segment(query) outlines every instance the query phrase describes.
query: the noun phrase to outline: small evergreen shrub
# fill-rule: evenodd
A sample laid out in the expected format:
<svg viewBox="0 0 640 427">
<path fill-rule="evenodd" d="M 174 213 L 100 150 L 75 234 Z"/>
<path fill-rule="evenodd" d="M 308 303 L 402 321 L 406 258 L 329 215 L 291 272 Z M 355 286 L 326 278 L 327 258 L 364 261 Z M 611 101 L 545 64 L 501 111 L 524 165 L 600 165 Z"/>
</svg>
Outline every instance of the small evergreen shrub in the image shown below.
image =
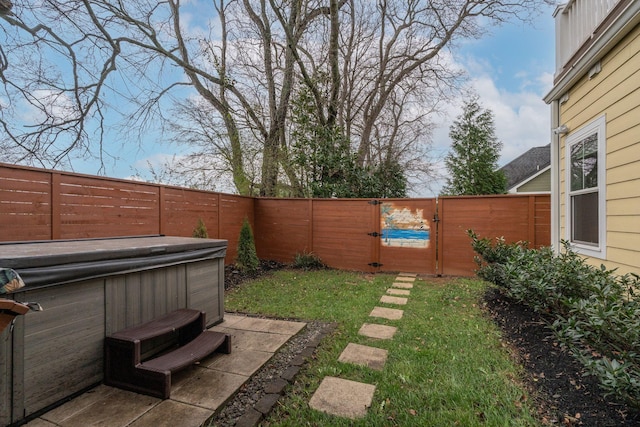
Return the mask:
<svg viewBox="0 0 640 427">
<path fill-rule="evenodd" d="M 506 244 L 504 239 L 496 239 L 495 243 L 486 238 L 480 239 L 473 231 L 468 231 L 479 267 L 477 272 L 480 277 L 501 287 L 507 295 L 547 316 L 551 328 L 560 342 L 584 365 L 588 373 L 597 377 L 605 393 L 640 409 L 640 297 L 636 294 L 640 286 L 640 276 L 634 274 L 618 275 L 602 266 L 598 268 L 588 264 L 564 242 L 562 252 L 556 255 L 550 248 L 528 249 L 524 243 Z"/>
<path fill-rule="evenodd" d="M 254 272 L 258 270 L 260 266 L 260 262 L 257 255 L 252 229 L 247 218 L 245 216 L 240 232 L 237 251 L 236 266 L 243 272 Z"/>
<path fill-rule="evenodd" d="M 193 232 L 192 237 L 197 238 L 208 238 L 208 234 L 206 226 L 202 218 L 198 218 L 198 223 Z"/>
<path fill-rule="evenodd" d="M 300 253 L 296 253 L 294 258 L 293 267 L 305 270 L 321 269 L 326 267 L 325 265 L 319 257 L 311 252 L 304 252 Z"/>
</svg>

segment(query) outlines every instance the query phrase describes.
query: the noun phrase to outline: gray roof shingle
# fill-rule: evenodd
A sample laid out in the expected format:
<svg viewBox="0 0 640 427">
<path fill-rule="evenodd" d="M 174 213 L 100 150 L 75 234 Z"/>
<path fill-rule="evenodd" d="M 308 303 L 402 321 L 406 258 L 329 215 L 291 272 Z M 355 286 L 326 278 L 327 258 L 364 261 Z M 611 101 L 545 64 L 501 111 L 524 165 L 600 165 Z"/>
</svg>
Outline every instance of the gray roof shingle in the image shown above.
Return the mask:
<svg viewBox="0 0 640 427">
<path fill-rule="evenodd" d="M 511 188 L 517 184 L 529 178 L 550 165 L 550 144 L 544 146 L 532 148 L 507 164 L 500 168 L 504 173 L 507 179 L 507 188 Z"/>
</svg>

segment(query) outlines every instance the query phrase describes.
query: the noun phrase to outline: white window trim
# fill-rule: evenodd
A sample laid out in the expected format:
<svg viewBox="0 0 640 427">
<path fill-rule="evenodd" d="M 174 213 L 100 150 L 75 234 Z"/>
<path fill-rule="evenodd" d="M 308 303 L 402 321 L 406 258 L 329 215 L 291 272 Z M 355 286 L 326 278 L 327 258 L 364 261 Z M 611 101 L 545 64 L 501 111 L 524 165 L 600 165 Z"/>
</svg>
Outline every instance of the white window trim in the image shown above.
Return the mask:
<svg viewBox="0 0 640 427">
<path fill-rule="evenodd" d="M 606 117 L 603 115 L 575 131 L 568 134 L 565 140 L 565 227 L 566 232 L 565 239 L 570 243 L 571 249 L 582 255 L 602 259 L 606 259 L 606 146 Z M 582 244 L 575 242 L 571 242 L 572 230 L 572 218 L 570 188 L 570 181 L 571 167 L 570 163 L 571 153 L 570 147 L 574 144 L 581 141 L 593 133 L 597 133 L 598 149 L 598 224 L 599 242 L 597 246 Z"/>
</svg>

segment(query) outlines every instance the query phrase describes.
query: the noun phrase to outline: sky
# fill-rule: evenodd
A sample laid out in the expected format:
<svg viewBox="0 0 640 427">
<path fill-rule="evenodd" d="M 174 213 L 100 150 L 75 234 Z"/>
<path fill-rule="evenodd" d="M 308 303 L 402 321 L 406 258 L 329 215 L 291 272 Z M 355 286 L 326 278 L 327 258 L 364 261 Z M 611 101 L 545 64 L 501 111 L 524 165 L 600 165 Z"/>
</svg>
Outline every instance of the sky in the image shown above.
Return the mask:
<svg viewBox="0 0 640 427">
<path fill-rule="evenodd" d="M 550 107 L 541 99 L 551 90 L 555 64 L 553 7 L 547 6 L 532 24 L 518 22 L 491 29 L 491 33 L 480 40 L 463 42 L 454 54 L 453 60 L 466 71 L 469 79 L 468 83 L 478 95 L 480 104 L 493 112 L 496 135 L 503 144 L 499 166 L 506 164 L 531 148 L 548 144 L 550 140 Z M 101 174 L 117 178 L 131 178 L 136 171 L 144 174 L 148 169 L 148 162 L 155 165 L 179 152 L 180 147 L 155 142 L 139 147 L 120 147 L 117 160 L 107 161 Z M 433 136 L 432 157 L 438 159 L 437 168 L 441 174 L 447 174 L 442 160 L 450 149 L 449 126 L 462 111 L 463 98 L 447 105 L 447 111 L 437 119 L 437 127 Z M 413 197 L 435 197 L 445 180 L 441 179 L 417 184 L 409 194 Z M 98 166 L 91 163 L 76 163 L 73 170 L 80 173 L 98 174 Z M 232 191 L 222 188 L 218 191 Z"/>
<path fill-rule="evenodd" d="M 547 6 L 533 24 L 518 22 L 493 29 L 490 35 L 480 40 L 470 41 L 463 45 L 454 59 L 468 73 L 469 83 L 478 96 L 480 104 L 493 112 L 496 135 L 503 145 L 498 166 L 503 166 L 531 148 L 546 145 L 550 142 L 550 107 L 541 99 L 551 90 L 555 65 L 555 44 L 553 8 Z M 452 103 L 445 117 L 441 119 L 434 136 L 434 154 L 441 159 L 448 153 L 451 143 L 448 135 L 450 124 L 462 111 L 462 98 L 456 103 Z M 428 188 L 417 188 L 411 196 L 432 197 L 444 182 L 438 182 Z M 441 161 L 438 166 L 441 173 L 447 174 L 444 165 Z"/>
</svg>

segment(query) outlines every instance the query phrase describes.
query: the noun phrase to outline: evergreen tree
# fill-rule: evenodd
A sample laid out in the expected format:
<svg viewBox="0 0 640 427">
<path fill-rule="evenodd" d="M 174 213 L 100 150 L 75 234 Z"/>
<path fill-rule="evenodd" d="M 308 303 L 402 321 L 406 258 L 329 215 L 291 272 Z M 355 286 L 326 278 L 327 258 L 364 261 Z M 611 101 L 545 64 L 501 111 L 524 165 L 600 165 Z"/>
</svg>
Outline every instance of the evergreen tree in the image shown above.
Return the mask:
<svg viewBox="0 0 640 427">
<path fill-rule="evenodd" d="M 256 251 L 253 233 L 248 219 L 245 216 L 240 232 L 237 251 L 236 266 L 243 272 L 247 272 L 251 273 L 257 271 L 261 265 Z"/>
<path fill-rule="evenodd" d="M 198 218 L 198 223 L 196 227 L 193 231 L 192 236 L 195 238 L 208 238 L 208 232 L 205 224 L 202 218 Z"/>
<path fill-rule="evenodd" d="M 506 178 L 503 172 L 498 170 L 498 157 L 503 144 L 496 138 L 492 111 L 488 109 L 484 109 L 479 105 L 477 96 L 465 103 L 462 114 L 456 119 L 450 129 L 449 135 L 452 140 L 451 150 L 445 158 L 445 162 L 449 175 L 442 191 L 442 195 L 468 195 L 501 194 L 506 192 Z"/>
<path fill-rule="evenodd" d="M 292 111 L 292 121 L 295 125 L 292 132 L 291 163 L 295 170 L 301 188 L 296 193 L 308 197 L 332 198 L 330 197 L 349 198 L 407 197 L 407 179 L 400 163 L 394 159 L 388 159 L 376 165 L 358 165 L 357 154 L 352 151 L 350 142 L 340 127 L 320 124 L 310 91 L 306 88 L 302 88 L 293 102 Z"/>
</svg>

